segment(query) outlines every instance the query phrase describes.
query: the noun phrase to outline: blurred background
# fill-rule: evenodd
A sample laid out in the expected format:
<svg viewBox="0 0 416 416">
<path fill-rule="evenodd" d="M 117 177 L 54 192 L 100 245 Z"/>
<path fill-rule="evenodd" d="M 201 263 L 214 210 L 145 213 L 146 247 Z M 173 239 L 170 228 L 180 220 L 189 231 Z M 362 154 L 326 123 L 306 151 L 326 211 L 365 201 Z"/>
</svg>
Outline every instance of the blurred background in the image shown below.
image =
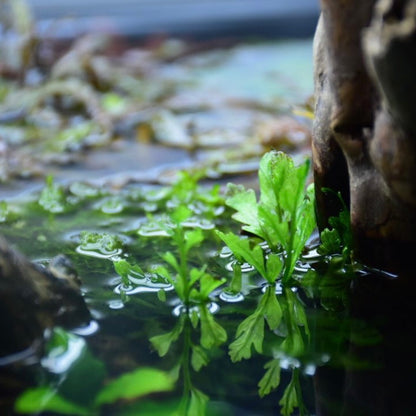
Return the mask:
<svg viewBox="0 0 416 416">
<path fill-rule="evenodd" d="M 302 159 L 310 154 L 310 128 L 313 117 L 312 40 L 319 14 L 319 0 L 0 0 L 0 182 L 14 186 L 10 181 L 16 179 L 19 186 L 26 180 L 42 182 L 45 175 L 53 174 L 56 179 L 65 180 L 88 177 L 102 178 L 123 173 L 142 181 L 150 175 L 152 180 L 159 180 L 160 166 L 178 168 L 204 165 L 217 177 L 257 171 L 258 160 L 270 148 L 282 150 Z"/>
<path fill-rule="evenodd" d="M 311 36 L 315 28 L 319 10 L 318 0 L 141 0 L 71 0 L 29 0 L 40 29 L 41 33 L 59 37 L 72 37 L 89 30 L 112 30 L 125 36 L 138 37 L 156 33 L 189 36 L 214 37 L 232 35 L 286 37 L 302 37 Z M 57 18 L 61 19 L 58 26 L 56 22 Z"/>
</svg>

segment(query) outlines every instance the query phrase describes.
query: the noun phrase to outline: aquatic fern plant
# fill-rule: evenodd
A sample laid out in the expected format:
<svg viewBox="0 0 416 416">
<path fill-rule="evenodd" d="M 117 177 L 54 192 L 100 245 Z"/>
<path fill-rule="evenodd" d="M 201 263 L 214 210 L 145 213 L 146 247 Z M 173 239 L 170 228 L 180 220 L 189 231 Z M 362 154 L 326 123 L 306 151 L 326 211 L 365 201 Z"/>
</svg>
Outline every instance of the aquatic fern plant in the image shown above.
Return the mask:
<svg viewBox="0 0 416 416">
<path fill-rule="evenodd" d="M 230 233 L 226 235 L 220 232 L 218 234 L 233 252 L 237 259 L 250 263 L 270 283 L 278 278 L 284 283 L 288 283 L 292 275 L 297 260 L 316 225 L 314 210 L 314 190 L 312 185 L 305 190 L 309 167 L 309 160 L 296 167 L 289 156 L 281 152 L 271 151 L 263 156 L 260 162 L 259 174 L 260 198 L 258 202 L 254 190 L 230 185 L 230 194 L 225 203 L 235 210 L 233 218 L 243 224 L 243 230 L 264 240 L 272 252 L 264 263 L 263 254 L 260 248 L 249 248 L 247 242 L 238 239 Z M 282 274 L 270 275 L 269 268 Z M 281 263 L 277 258 L 281 256 Z"/>
</svg>

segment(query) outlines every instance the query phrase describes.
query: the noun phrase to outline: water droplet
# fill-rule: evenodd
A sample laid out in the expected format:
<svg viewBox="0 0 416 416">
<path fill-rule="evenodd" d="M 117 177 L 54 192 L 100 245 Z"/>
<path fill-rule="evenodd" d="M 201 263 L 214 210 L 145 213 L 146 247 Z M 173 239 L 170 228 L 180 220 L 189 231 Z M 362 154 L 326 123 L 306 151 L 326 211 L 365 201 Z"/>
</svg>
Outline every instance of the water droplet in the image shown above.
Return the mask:
<svg viewBox="0 0 416 416">
<path fill-rule="evenodd" d="M 219 296 L 220 299 L 226 302 L 231 303 L 235 303 L 240 302 L 244 300 L 244 295 L 241 293 L 233 293 L 225 291 L 222 291 Z"/>
</svg>

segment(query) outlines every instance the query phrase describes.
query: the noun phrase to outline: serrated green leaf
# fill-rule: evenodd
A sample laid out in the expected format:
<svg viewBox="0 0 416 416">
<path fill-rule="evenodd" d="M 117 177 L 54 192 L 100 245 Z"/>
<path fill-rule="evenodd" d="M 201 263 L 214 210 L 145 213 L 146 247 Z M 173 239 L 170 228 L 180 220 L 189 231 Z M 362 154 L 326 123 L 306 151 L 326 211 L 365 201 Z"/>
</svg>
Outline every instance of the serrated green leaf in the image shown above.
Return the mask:
<svg viewBox="0 0 416 416">
<path fill-rule="evenodd" d="M 265 239 L 264 234 L 259 221 L 257 199 L 254 190 L 245 190 L 244 188 L 240 192 L 236 191 L 236 193 L 230 197 L 226 198 L 226 205 L 236 210 L 232 217 L 234 219 L 246 225 L 243 228 L 248 231 Z"/>
<path fill-rule="evenodd" d="M 267 370 L 266 372 L 258 384 L 260 397 L 264 397 L 264 396 L 269 394 L 272 390 L 278 387 L 280 383 L 280 372 L 281 374 L 280 359 L 273 359 L 265 364 L 264 368 Z"/>
<path fill-rule="evenodd" d="M 100 391 L 96 398 L 96 404 L 101 405 L 115 402 L 121 399 L 130 399 L 142 397 L 152 393 L 169 391 L 174 388 L 174 382 L 170 376 L 166 373 L 157 369 L 151 368 L 144 368 L 142 367 L 130 373 L 125 374 L 109 383 Z"/>
<path fill-rule="evenodd" d="M 224 328 L 220 324 L 216 322 L 213 316 L 209 311 L 206 304 L 199 306 L 200 313 L 201 333 L 200 343 L 204 348 L 209 349 L 215 346 L 219 346 L 227 340 L 227 334 Z"/>
<path fill-rule="evenodd" d="M 19 413 L 28 414 L 37 414 L 41 412 L 52 412 L 60 414 L 64 414 L 78 416 L 89 415 L 90 413 L 89 409 L 80 406 L 62 397 L 56 393 L 56 391 L 49 387 L 40 387 L 27 390 L 19 396 L 15 403 L 15 411 Z"/>
<path fill-rule="evenodd" d="M 284 392 L 283 396 L 279 403 L 282 407 L 281 412 L 282 416 L 291 416 L 295 408 L 299 406 L 296 389 L 296 385 L 295 370 L 294 371 L 291 380 L 289 384 L 286 388 Z"/>
<path fill-rule="evenodd" d="M 250 241 L 247 239 L 243 239 L 234 234 L 230 232 L 225 234 L 217 230 L 216 233 L 225 243 L 230 249 L 236 257 L 240 262 L 247 262 L 250 264 L 267 280 L 267 275 L 266 270 L 264 264 L 264 255 L 263 251 L 260 246 L 257 245 L 252 248 L 250 246 Z"/>
<path fill-rule="evenodd" d="M 230 345 L 229 350 L 229 354 L 233 363 L 243 359 L 247 359 L 251 357 L 251 347 L 253 346 L 258 353 L 262 353 L 262 347 L 264 336 L 264 318 L 262 314 L 262 310 L 258 308 L 255 312 L 247 317 L 238 327 L 235 340 Z"/>
<path fill-rule="evenodd" d="M 207 365 L 209 363 L 209 359 L 207 354 L 206 353 L 203 348 L 197 345 L 193 345 L 192 348 L 191 363 L 192 367 L 195 371 L 199 371 L 202 367 Z"/>
<path fill-rule="evenodd" d="M 335 229 L 330 230 L 325 228 L 321 233 L 321 243 L 318 249 L 318 253 L 324 255 L 339 253 L 341 252 L 341 240 L 338 231 Z"/>
</svg>

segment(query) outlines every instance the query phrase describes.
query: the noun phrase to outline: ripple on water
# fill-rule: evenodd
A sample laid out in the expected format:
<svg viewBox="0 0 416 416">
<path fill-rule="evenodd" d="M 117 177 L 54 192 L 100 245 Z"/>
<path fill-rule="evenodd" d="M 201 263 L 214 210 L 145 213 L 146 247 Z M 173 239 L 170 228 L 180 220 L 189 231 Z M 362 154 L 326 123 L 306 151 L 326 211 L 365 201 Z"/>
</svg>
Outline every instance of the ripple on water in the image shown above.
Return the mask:
<svg viewBox="0 0 416 416">
<path fill-rule="evenodd" d="M 146 273 L 142 275 L 133 272 L 128 275 L 128 278 L 131 284 L 130 285 L 126 285 L 122 283 L 118 284 L 114 289 L 115 293 L 119 294 L 123 293 L 129 295 L 148 292 L 157 292 L 161 289 L 165 291 L 172 291 L 174 288 L 172 284 L 167 281 L 162 277 L 154 273 Z"/>
<path fill-rule="evenodd" d="M 243 294 L 239 292 L 240 293 L 232 293 L 228 291 L 224 290 L 219 294 L 219 298 L 224 301 L 230 303 L 235 303 L 243 301 L 245 298 Z"/>
<path fill-rule="evenodd" d="M 140 236 L 149 237 L 168 237 L 170 234 L 167 229 L 156 223 L 144 223 L 146 224 L 142 224 L 137 232 Z"/>
<path fill-rule="evenodd" d="M 172 310 L 172 314 L 177 317 L 178 317 L 183 314 L 186 313 L 187 309 L 182 303 L 178 305 Z M 208 310 L 211 314 L 213 314 L 217 313 L 220 308 L 218 304 L 214 302 L 210 302 L 207 306 Z M 190 316 L 194 314 L 195 312 L 198 316 L 200 315 L 198 306 L 193 306 L 189 308 L 188 309 L 188 315 Z"/>
<path fill-rule="evenodd" d="M 215 228 L 215 224 L 210 221 L 206 219 L 202 219 L 194 217 L 192 217 L 182 222 L 181 224 L 183 227 L 192 228 L 199 228 L 203 230 L 210 230 Z"/>
<path fill-rule="evenodd" d="M 255 270 L 255 268 L 251 265 L 250 264 L 245 262 L 246 263 L 241 263 L 241 272 L 244 273 L 250 272 Z M 236 261 L 238 260 L 232 260 L 232 261 L 226 264 L 225 267 L 227 271 L 234 271 L 234 265 L 240 262 Z"/>
<path fill-rule="evenodd" d="M 93 244 L 89 245 L 83 246 L 80 245 L 75 248 L 76 252 L 80 254 L 93 257 L 100 258 L 110 259 L 121 254 L 122 254 L 122 249 L 119 248 L 111 250 L 107 250 L 97 244 Z"/>
<path fill-rule="evenodd" d="M 99 328 L 99 323 L 95 320 L 91 320 L 87 325 L 73 329 L 74 330 L 70 331 L 77 335 L 82 336 L 86 336 L 91 335 L 97 332 Z"/>
<path fill-rule="evenodd" d="M 116 299 L 108 301 L 108 305 L 110 309 L 117 310 L 124 308 L 124 304 L 122 300 L 118 299 Z"/>
</svg>

